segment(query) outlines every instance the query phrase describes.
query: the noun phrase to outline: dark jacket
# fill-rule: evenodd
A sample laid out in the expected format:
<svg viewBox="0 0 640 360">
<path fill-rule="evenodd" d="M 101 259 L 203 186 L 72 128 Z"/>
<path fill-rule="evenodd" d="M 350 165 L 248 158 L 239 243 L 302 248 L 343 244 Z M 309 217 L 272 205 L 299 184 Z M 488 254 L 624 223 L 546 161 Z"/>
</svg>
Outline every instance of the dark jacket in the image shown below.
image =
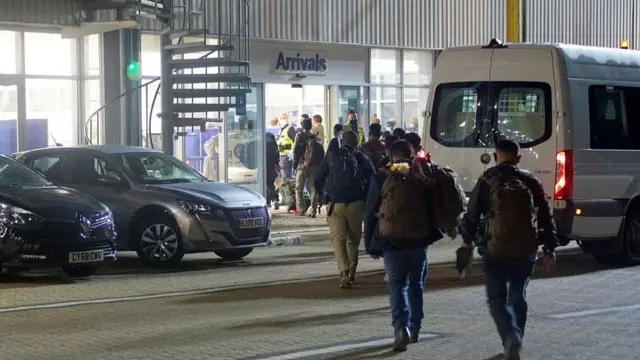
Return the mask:
<svg viewBox="0 0 640 360">
<path fill-rule="evenodd" d="M 384 142 L 380 139 L 371 139 L 366 142 L 360 146 L 361 151 L 365 154 L 371 159 L 375 169 L 378 170 L 382 166 L 386 164 L 382 162 L 386 159 Z"/>
<path fill-rule="evenodd" d="M 519 169 L 514 164 L 502 164 L 488 169 L 478 181 L 473 190 L 467 205 L 467 210 L 463 218 L 461 228 L 461 234 L 465 243 L 469 244 L 476 243 L 479 247 L 480 253 L 486 253 L 486 240 L 481 232 L 483 231 L 481 222 L 481 218 L 485 215 L 489 213 L 489 186 L 485 180 L 493 176 L 517 172 L 531 191 L 533 196 L 534 204 L 538 211 L 537 218 L 540 230 L 539 239 L 545 251 L 553 251 L 559 244 L 557 236 L 556 227 L 543 187 L 538 178 L 529 172 Z"/>
<path fill-rule="evenodd" d="M 347 145 L 342 148 L 352 153 L 358 162 L 359 175 L 362 181 L 362 191 L 356 193 L 350 189 L 339 188 L 333 185 L 331 181 L 331 174 L 334 162 L 337 156 L 339 156 L 339 151 L 328 152 L 316 173 L 314 184 L 318 194 L 324 194 L 326 201 L 334 203 L 349 203 L 366 200 L 370 180 L 375 172 L 369 158 L 361 152 Z"/>
<path fill-rule="evenodd" d="M 378 234 L 378 220 L 377 216 L 382 199 L 381 193 L 383 185 L 387 178 L 387 172 L 383 169 L 377 171 L 370 183 L 365 209 L 364 226 L 364 239 L 366 252 L 371 255 L 382 256 L 385 251 L 396 249 L 398 248 L 392 244 L 391 239 L 386 238 Z M 425 248 L 444 237 L 441 230 L 435 228 L 430 230 L 427 236 L 420 241 L 415 241 L 405 244 L 404 248 Z"/>
<path fill-rule="evenodd" d="M 305 131 L 304 132 L 300 132 L 296 134 L 294 142 L 293 155 L 293 163 L 294 169 L 297 169 L 299 164 L 303 159 L 307 148 L 307 144 L 310 139 L 315 136 L 311 132 Z"/>
<path fill-rule="evenodd" d="M 327 148 L 327 154 L 331 152 L 335 152 L 334 153 L 338 151 L 340 147 L 340 144 L 338 138 L 335 137 L 331 139 Z"/>
<path fill-rule="evenodd" d="M 271 170 L 277 169 L 280 159 L 278 148 L 275 137 L 273 134 L 267 132 L 265 140 L 266 152 L 266 164 L 268 171 L 273 171 Z"/>
</svg>

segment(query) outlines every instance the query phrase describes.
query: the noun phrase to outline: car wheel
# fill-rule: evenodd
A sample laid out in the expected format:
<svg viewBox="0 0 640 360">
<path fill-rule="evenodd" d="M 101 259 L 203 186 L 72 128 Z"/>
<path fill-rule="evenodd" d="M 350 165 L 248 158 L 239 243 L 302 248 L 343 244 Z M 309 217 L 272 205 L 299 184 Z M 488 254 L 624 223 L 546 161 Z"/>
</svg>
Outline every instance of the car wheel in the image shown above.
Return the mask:
<svg viewBox="0 0 640 360">
<path fill-rule="evenodd" d="M 622 250 L 620 254 L 621 265 L 631 266 L 640 265 L 640 213 L 634 213 L 628 214 L 625 220 L 622 242 Z"/>
<path fill-rule="evenodd" d="M 65 266 L 62 268 L 65 273 L 71 277 L 79 278 L 88 277 L 94 275 L 98 270 L 101 267 L 97 265 L 86 265 L 80 266 L 74 265 L 72 266 Z"/>
<path fill-rule="evenodd" d="M 214 251 L 215 254 L 223 259 L 223 260 L 228 261 L 235 261 L 243 259 L 245 257 L 250 254 L 253 250 L 254 249 L 250 248 L 248 249 L 236 249 L 222 250 L 218 250 Z"/>
<path fill-rule="evenodd" d="M 137 253 L 140 258 L 147 263 L 153 265 L 170 265 L 178 263 L 185 255 L 180 233 L 176 221 L 172 218 L 166 215 L 160 216 L 149 216 L 148 220 L 144 220 L 137 226 L 137 230 L 134 238 Z"/>
</svg>

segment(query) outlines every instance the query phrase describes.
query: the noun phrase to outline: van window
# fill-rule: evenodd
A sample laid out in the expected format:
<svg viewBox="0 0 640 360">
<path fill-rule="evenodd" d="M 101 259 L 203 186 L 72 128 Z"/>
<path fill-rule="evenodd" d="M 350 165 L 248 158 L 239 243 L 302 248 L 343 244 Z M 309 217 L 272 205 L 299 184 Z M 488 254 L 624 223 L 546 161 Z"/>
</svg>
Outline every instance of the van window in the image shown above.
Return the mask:
<svg viewBox="0 0 640 360">
<path fill-rule="evenodd" d="M 545 83 L 519 82 L 479 82 L 475 83 L 455 83 L 441 84 L 436 88 L 431 123 L 431 137 L 443 145 L 451 147 L 483 147 L 492 146 L 498 138 L 508 138 L 516 141 L 524 148 L 534 146 L 549 139 L 552 133 L 551 104 L 551 90 L 549 85 Z"/>
<path fill-rule="evenodd" d="M 627 149 L 640 150 L 640 139 L 637 135 L 640 131 L 640 125 L 638 121 L 640 114 L 640 105 L 638 101 L 640 94 L 640 88 L 594 85 L 589 88 L 590 130 L 590 148 L 595 149 Z"/>
</svg>

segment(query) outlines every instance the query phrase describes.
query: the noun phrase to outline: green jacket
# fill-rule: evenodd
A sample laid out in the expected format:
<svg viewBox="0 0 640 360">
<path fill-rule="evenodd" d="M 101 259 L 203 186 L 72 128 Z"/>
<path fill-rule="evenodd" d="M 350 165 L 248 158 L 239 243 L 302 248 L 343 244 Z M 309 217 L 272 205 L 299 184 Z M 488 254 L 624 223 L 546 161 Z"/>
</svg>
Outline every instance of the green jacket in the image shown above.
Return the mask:
<svg viewBox="0 0 640 360">
<path fill-rule="evenodd" d="M 358 141 L 359 146 L 365 142 L 365 137 L 364 130 L 360 127 L 358 125 L 357 130 L 357 132 L 353 130 L 351 124 L 347 124 L 343 126 L 343 131 L 352 131 L 357 133 Z"/>
</svg>

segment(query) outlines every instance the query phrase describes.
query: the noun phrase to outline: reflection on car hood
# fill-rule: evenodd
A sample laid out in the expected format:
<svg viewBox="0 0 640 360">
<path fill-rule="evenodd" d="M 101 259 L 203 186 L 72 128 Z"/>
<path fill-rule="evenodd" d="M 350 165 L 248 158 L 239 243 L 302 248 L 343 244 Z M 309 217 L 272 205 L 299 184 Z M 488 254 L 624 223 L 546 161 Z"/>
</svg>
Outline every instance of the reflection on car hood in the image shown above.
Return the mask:
<svg viewBox="0 0 640 360">
<path fill-rule="evenodd" d="M 180 183 L 172 184 L 150 185 L 147 187 L 151 190 L 164 191 L 168 191 L 185 200 L 205 203 L 228 208 L 244 207 L 263 206 L 266 204 L 266 200 L 259 194 L 249 189 L 242 187 L 223 183 L 205 182 L 200 182 L 196 183 Z"/>
<path fill-rule="evenodd" d="M 39 187 L 35 188 L 25 187 L 20 187 L 4 188 L 0 189 L 0 203 L 4 203 L 24 209 L 51 220 L 71 221 L 75 220 L 77 212 L 87 217 L 106 211 L 105 207 L 97 200 L 87 195 L 76 190 L 60 187 L 52 186 L 50 187 Z"/>
</svg>

